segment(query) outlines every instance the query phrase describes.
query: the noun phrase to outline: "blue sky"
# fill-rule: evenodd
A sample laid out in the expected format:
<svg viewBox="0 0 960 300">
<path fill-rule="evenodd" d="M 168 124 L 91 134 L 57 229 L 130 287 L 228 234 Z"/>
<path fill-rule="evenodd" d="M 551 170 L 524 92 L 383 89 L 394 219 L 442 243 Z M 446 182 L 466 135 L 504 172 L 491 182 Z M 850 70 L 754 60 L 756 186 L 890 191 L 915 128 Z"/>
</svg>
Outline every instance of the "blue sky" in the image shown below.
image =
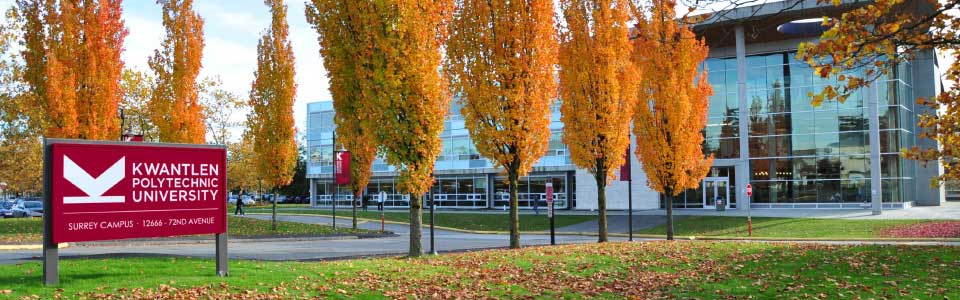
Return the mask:
<svg viewBox="0 0 960 300">
<path fill-rule="evenodd" d="M 225 88 L 246 99 L 256 65 L 256 47 L 262 32 L 266 30 L 270 22 L 270 15 L 266 6 L 260 0 L 195 0 L 194 8 L 204 19 L 205 46 L 202 61 L 203 66 L 200 76 L 221 76 Z M 303 132 L 305 128 L 306 102 L 331 100 L 328 88 L 328 81 L 319 52 L 316 32 L 306 21 L 303 1 L 288 1 L 288 22 L 290 26 L 290 38 L 296 57 L 296 79 L 298 86 L 294 111 L 298 129 Z M 127 67 L 149 72 L 146 59 L 159 47 L 164 35 L 160 6 L 151 0 L 125 0 L 123 4 L 123 17 L 130 34 L 126 38 L 123 58 Z M 0 7 L 6 8 L 13 4 L 14 0 L 0 0 Z M 237 114 L 240 120 L 243 114 Z"/>
</svg>

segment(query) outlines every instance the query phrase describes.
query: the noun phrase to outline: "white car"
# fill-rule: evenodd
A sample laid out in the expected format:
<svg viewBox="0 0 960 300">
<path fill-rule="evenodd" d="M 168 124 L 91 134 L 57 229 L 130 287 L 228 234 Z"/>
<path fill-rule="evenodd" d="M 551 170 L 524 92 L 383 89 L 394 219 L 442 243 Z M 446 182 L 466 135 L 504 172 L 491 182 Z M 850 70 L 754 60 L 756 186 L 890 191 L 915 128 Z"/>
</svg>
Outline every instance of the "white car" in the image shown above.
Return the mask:
<svg viewBox="0 0 960 300">
<path fill-rule="evenodd" d="M 244 205 L 251 205 L 255 204 L 255 202 L 250 195 L 244 195 L 240 197 L 242 200 Z M 228 197 L 228 203 L 234 204 L 237 202 L 238 196 L 234 195 L 232 195 Z"/>
</svg>

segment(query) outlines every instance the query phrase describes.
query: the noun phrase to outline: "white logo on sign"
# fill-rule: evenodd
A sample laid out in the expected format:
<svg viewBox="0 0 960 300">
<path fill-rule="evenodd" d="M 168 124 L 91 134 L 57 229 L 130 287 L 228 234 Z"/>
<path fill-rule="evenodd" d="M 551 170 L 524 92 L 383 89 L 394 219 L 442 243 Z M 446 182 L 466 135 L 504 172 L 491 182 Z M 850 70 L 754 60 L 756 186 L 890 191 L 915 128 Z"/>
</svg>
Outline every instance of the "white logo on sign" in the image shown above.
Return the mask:
<svg viewBox="0 0 960 300">
<path fill-rule="evenodd" d="M 125 157 L 122 157 L 109 168 L 97 177 L 95 178 L 64 154 L 64 162 L 63 177 L 84 192 L 88 196 L 68 197 L 64 197 L 63 202 L 65 204 L 113 203 L 123 203 L 125 200 L 124 196 L 102 196 L 105 192 L 120 182 L 125 176 Z"/>
</svg>

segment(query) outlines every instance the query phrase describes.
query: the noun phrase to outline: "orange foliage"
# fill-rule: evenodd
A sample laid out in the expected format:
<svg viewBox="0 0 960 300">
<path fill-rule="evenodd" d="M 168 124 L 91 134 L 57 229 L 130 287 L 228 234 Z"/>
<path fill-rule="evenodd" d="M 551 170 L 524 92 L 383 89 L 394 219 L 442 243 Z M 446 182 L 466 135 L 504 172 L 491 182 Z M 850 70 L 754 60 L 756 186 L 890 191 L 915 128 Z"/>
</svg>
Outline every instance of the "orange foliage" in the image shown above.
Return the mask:
<svg viewBox="0 0 960 300">
<path fill-rule="evenodd" d="M 278 187 L 289 184 L 292 180 L 298 157 L 293 116 L 293 106 L 296 94 L 295 73 L 295 60 L 291 45 L 288 39 L 287 8 L 282 0 L 268 0 L 264 2 L 270 7 L 272 22 L 268 32 L 264 33 L 258 45 L 258 63 L 250 95 L 250 104 L 253 110 L 248 119 L 248 125 L 253 138 L 253 146 L 258 158 L 258 170 L 267 186 Z"/>
<path fill-rule="evenodd" d="M 599 231 L 600 241 L 607 241 L 605 187 L 616 171 L 624 162 L 623 152 L 630 144 L 629 132 L 640 76 L 639 71 L 630 59 L 633 52 L 629 38 L 630 3 L 626 0 L 562 0 L 561 5 L 564 12 L 567 30 L 561 34 L 560 61 L 560 87 L 562 102 L 561 109 L 564 126 L 563 141 L 569 147 L 572 163 L 594 174 L 598 187 L 598 205 L 600 213 Z"/>
<path fill-rule="evenodd" d="M 713 92 L 706 80 L 706 73 L 698 70 L 698 66 L 707 57 L 708 49 L 704 42 L 697 39 L 694 33 L 675 19 L 675 2 L 668 0 L 654 0 L 649 19 L 639 23 L 637 27 L 638 37 L 635 41 L 635 59 L 644 74 L 656 74 L 643 77 L 640 87 L 640 100 L 635 111 L 634 130 L 637 141 L 636 153 L 641 160 L 651 188 L 668 196 L 675 196 L 687 189 L 696 188 L 712 164 L 712 157 L 705 158 L 701 148 L 704 138 L 702 131 L 706 125 L 707 117 L 708 98 Z"/>
<path fill-rule="evenodd" d="M 932 178 L 931 185 L 935 187 L 946 181 L 960 180 L 960 95 L 960 17 L 955 13 L 960 6 L 959 0 L 935 1 L 915 1 L 892 0 L 872 2 L 852 9 L 842 14 L 840 18 L 824 19 L 824 25 L 831 26 L 820 38 L 817 43 L 804 43 L 800 45 L 797 56 L 815 68 L 822 78 L 835 78 L 839 84 L 827 87 L 813 95 L 813 105 L 818 105 L 824 101 L 835 99 L 842 102 L 853 92 L 889 75 L 901 64 L 915 58 L 918 52 L 933 51 L 942 55 L 952 56 L 952 63 L 945 68 L 943 82 L 952 85 L 932 99 L 918 99 L 918 103 L 929 109 L 918 109 L 921 113 L 917 123 L 918 129 L 917 138 L 935 140 L 939 147 L 902 149 L 906 157 L 927 162 L 939 162 L 945 168 L 942 175 Z M 863 72 L 844 72 L 861 68 Z M 900 99 L 905 102 L 913 99 Z M 834 5 L 841 4 L 835 0 Z"/>
<path fill-rule="evenodd" d="M 42 127 L 45 137 L 89 139 L 119 139 L 119 120 L 116 109 L 122 97 L 120 82 L 123 63 L 120 57 L 124 39 L 128 33 L 121 18 L 121 0 L 85 1 L 59 1 L 21 0 L 16 3 L 24 23 L 23 33 L 24 43 L 23 57 L 25 64 L 24 80 L 30 85 L 31 92 L 42 109 L 42 114 L 34 117 L 44 119 L 33 125 Z"/>
<path fill-rule="evenodd" d="M 335 64 L 331 74 L 334 91 L 341 95 L 337 101 L 350 101 L 348 89 L 357 89 L 358 93 L 353 102 L 360 128 L 366 134 L 372 134 L 387 162 L 398 168 L 397 189 L 410 195 L 410 256 L 421 255 L 420 231 L 422 204 L 420 198 L 429 188 L 433 181 L 432 174 L 436 158 L 441 149 L 440 133 L 443 127 L 443 120 L 449 105 L 449 97 L 439 71 L 442 56 L 440 50 L 446 39 L 446 25 L 453 7 L 453 0 L 382 1 L 315 0 L 312 7 L 308 7 L 308 16 L 319 34 L 325 62 Z M 337 129 L 349 135 L 355 128 Z M 348 118 L 352 116 L 340 116 L 341 112 L 337 107 L 338 118 Z M 344 81 L 355 81 L 356 85 L 345 85 Z"/>
<path fill-rule="evenodd" d="M 148 107 L 150 111 L 150 120 L 156 125 L 160 142 L 188 143 L 201 144 L 205 142 L 205 126 L 203 116 L 203 109 L 198 100 L 198 86 L 196 79 L 201 67 L 202 50 L 204 46 L 203 27 L 203 20 L 192 8 L 193 0 L 157 0 L 163 10 L 163 24 L 167 32 L 162 44 L 162 50 L 155 50 L 148 62 L 156 77 L 156 86 Z"/>
<path fill-rule="evenodd" d="M 350 172 L 351 176 L 351 188 L 357 198 L 364 191 L 372 175 L 372 164 L 376 157 L 377 145 L 373 132 L 366 130 L 362 123 L 369 120 L 360 113 L 364 100 L 361 96 L 360 83 L 360 76 L 357 63 L 363 46 L 355 35 L 358 34 L 356 27 L 360 24 L 348 24 L 342 27 L 339 20 L 350 19 L 348 14 L 358 14 L 357 7 L 340 1 L 313 0 L 312 4 L 308 4 L 306 14 L 308 22 L 312 24 L 318 34 L 325 68 L 329 75 L 329 83 L 334 105 L 337 140 L 347 150 L 351 152 Z"/>
<path fill-rule="evenodd" d="M 449 77 L 453 93 L 459 97 L 466 126 L 479 153 L 507 172 L 511 193 L 510 201 L 511 247 L 519 247 L 518 202 L 516 190 L 518 180 L 529 172 L 535 162 L 544 155 L 549 146 L 551 109 L 556 93 L 557 38 L 554 23 L 553 1 L 545 0 L 501 1 L 461 0 L 450 27 L 450 38 L 447 48 L 445 71 Z"/>
</svg>

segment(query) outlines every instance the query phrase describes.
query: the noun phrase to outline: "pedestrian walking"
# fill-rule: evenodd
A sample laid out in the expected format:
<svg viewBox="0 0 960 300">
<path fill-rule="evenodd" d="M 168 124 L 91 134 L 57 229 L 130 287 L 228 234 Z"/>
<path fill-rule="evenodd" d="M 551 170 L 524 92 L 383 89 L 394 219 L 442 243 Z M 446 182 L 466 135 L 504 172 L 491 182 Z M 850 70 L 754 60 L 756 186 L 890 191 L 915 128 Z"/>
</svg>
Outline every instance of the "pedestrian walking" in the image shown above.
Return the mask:
<svg viewBox="0 0 960 300">
<path fill-rule="evenodd" d="M 242 196 L 240 197 L 238 197 L 236 203 L 235 215 L 245 215 L 244 211 L 243 210 L 243 201 Z"/>
<path fill-rule="evenodd" d="M 387 195 L 384 191 L 381 191 L 379 195 L 379 197 L 377 197 L 377 203 L 378 209 L 379 211 L 383 211 L 385 199 L 386 199 Z"/>
<path fill-rule="evenodd" d="M 539 199 L 534 199 L 533 202 L 533 210 L 535 213 L 535 215 L 539 215 Z"/>
<path fill-rule="evenodd" d="M 361 203 L 362 211 L 367 212 L 368 204 L 370 197 L 370 195 L 363 195 L 362 198 Z"/>
</svg>

